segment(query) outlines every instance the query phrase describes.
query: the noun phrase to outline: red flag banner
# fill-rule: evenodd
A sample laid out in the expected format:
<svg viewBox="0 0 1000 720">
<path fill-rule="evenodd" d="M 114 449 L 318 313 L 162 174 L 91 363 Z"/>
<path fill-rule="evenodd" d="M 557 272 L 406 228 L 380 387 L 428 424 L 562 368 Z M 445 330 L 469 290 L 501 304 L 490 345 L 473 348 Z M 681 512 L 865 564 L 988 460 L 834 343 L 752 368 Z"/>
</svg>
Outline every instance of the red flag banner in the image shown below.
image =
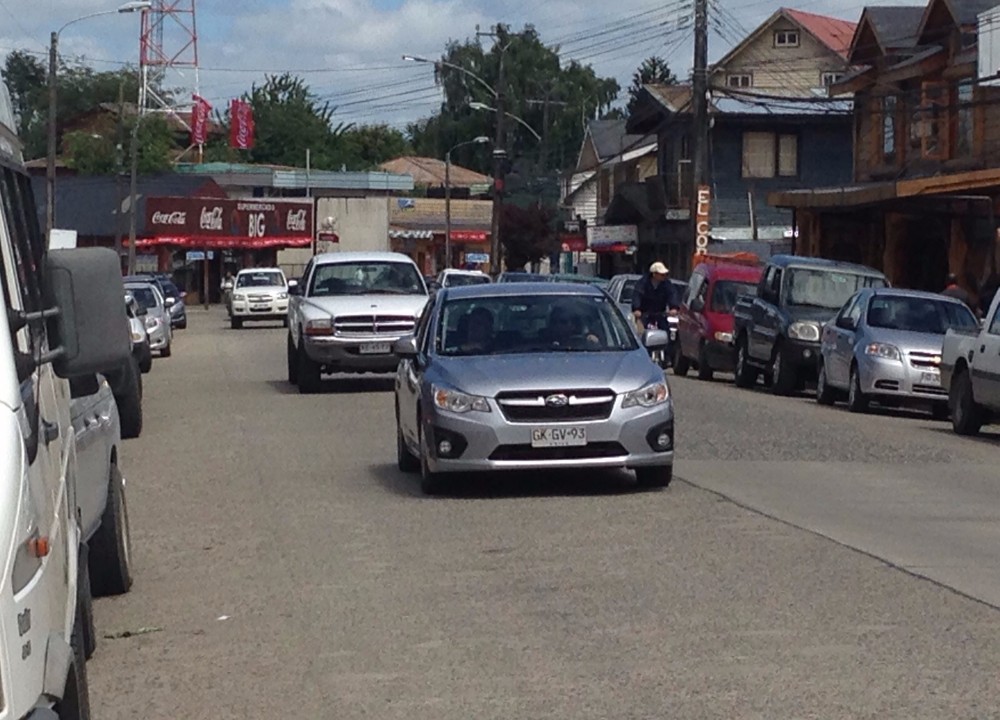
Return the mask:
<svg viewBox="0 0 1000 720">
<path fill-rule="evenodd" d="M 231 103 L 230 114 L 230 146 L 236 149 L 245 150 L 252 149 L 254 144 L 254 125 L 252 108 L 248 102 L 235 98 Z"/>
<path fill-rule="evenodd" d="M 197 95 L 193 95 L 194 104 L 192 108 L 191 121 L 191 145 L 203 145 L 207 139 L 209 114 L 212 108 L 208 101 Z"/>
</svg>

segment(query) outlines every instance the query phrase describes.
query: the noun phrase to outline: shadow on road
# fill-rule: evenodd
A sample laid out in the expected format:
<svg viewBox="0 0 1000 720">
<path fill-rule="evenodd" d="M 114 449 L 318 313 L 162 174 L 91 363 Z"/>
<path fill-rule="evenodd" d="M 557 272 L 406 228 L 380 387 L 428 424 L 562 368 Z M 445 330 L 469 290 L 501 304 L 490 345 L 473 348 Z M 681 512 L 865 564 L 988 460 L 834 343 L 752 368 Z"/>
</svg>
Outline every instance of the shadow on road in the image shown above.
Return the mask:
<svg viewBox="0 0 1000 720">
<path fill-rule="evenodd" d="M 632 475 L 623 471 L 593 470 L 540 471 L 505 471 L 489 473 L 457 473 L 448 476 L 445 482 L 446 488 L 439 496 L 432 497 L 426 496 L 420 491 L 420 473 L 408 474 L 402 472 L 393 464 L 379 464 L 371 467 L 371 471 L 387 491 L 401 496 L 431 500 L 439 498 L 476 499 L 529 497 L 578 497 L 623 495 L 644 492 L 658 492 L 642 489 L 637 486 Z"/>
<path fill-rule="evenodd" d="M 937 427 L 927 428 L 932 432 L 948 435 L 957 438 L 985 444 L 997 445 L 1000 441 L 1000 431 L 981 431 L 978 435 L 970 436 L 963 436 L 955 433 L 950 423 Z"/>
<path fill-rule="evenodd" d="M 381 376 L 373 377 L 358 377 L 348 376 L 330 378 L 323 380 L 318 395 L 329 394 L 347 394 L 392 392 L 394 388 L 394 378 Z M 300 395 L 297 387 L 284 380 L 268 380 L 267 385 L 278 394 L 291 395 Z"/>
</svg>

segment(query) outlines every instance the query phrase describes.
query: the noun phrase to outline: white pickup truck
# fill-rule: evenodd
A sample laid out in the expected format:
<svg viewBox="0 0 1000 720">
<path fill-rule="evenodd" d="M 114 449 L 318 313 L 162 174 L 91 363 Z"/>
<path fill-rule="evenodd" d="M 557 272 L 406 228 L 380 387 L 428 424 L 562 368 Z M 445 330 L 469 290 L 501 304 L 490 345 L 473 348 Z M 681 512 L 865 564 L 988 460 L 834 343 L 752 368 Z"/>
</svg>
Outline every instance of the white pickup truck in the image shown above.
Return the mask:
<svg viewBox="0 0 1000 720">
<path fill-rule="evenodd" d="M 949 390 L 949 402 L 954 432 L 963 435 L 976 435 L 983 425 L 1000 419 L 1000 312 L 1000 294 L 996 295 L 978 333 L 949 330 L 944 339 L 941 363 L 942 385 Z"/>
</svg>

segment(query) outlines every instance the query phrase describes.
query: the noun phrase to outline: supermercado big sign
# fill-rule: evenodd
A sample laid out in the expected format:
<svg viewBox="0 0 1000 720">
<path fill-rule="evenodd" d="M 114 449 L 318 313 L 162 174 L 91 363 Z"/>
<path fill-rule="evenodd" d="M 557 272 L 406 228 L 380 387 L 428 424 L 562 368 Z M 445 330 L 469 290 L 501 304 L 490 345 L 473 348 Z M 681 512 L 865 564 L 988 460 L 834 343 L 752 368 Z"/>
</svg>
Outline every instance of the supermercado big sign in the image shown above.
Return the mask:
<svg viewBox="0 0 1000 720">
<path fill-rule="evenodd" d="M 302 247 L 311 245 L 313 232 L 313 209 L 309 204 L 272 200 L 249 200 L 204 198 L 155 197 L 147 199 L 145 214 L 147 236 L 136 245 L 170 245 L 221 248 L 260 248 L 281 246 Z"/>
</svg>

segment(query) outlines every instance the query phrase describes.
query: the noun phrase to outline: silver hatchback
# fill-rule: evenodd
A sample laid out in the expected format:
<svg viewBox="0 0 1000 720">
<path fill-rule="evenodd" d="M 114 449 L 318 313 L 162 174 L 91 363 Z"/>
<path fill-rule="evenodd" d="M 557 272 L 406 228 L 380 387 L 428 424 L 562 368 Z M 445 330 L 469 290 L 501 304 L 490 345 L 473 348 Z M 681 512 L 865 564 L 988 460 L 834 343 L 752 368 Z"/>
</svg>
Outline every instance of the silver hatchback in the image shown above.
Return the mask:
<svg viewBox="0 0 1000 720">
<path fill-rule="evenodd" d="M 441 473 L 488 470 L 575 468 L 633 468 L 640 485 L 662 487 L 671 482 L 674 444 L 674 410 L 668 384 L 661 369 L 650 359 L 649 350 L 667 344 L 665 331 L 645 332 L 642 346 L 629 324 L 603 290 L 587 285 L 536 283 L 509 283 L 442 289 L 422 314 L 414 336 L 400 339 L 394 347 L 400 360 L 396 381 L 397 452 L 400 469 L 422 472 L 422 490 L 432 494 L 441 488 Z"/>
</svg>

